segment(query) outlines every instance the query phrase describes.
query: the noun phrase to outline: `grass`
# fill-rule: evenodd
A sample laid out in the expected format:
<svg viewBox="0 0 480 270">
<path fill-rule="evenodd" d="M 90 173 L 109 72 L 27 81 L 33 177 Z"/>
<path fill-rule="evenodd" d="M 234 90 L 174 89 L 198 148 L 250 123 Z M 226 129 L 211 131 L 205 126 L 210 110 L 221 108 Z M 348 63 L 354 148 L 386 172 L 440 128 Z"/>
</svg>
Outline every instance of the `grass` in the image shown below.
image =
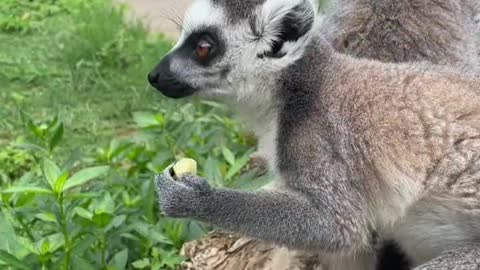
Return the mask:
<svg viewBox="0 0 480 270">
<path fill-rule="evenodd" d="M 0 63 L 5 67 L 0 73 L 0 83 L 3 89 L 1 98 L 4 104 L 0 112 L 1 121 L 0 138 L 12 138 L 19 127 L 19 111 L 26 112 L 39 121 L 47 120 L 51 115 L 59 115 L 66 125 L 68 138 L 77 145 L 88 145 L 94 142 L 106 142 L 116 135 L 128 135 L 132 127 L 131 115 L 132 111 L 153 109 L 161 105 L 164 100 L 147 86 L 146 75 L 149 70 L 171 46 L 171 42 L 159 37 L 150 37 L 140 25 L 125 25 L 122 13 L 118 11 L 105 12 L 109 7 L 98 9 L 87 8 L 91 3 L 84 1 L 76 4 L 77 8 L 65 10 L 74 4 L 65 2 L 59 9 L 65 14 L 42 19 L 42 23 L 31 23 L 37 27 L 28 31 L 14 32 L 4 30 L 0 35 Z"/>
</svg>

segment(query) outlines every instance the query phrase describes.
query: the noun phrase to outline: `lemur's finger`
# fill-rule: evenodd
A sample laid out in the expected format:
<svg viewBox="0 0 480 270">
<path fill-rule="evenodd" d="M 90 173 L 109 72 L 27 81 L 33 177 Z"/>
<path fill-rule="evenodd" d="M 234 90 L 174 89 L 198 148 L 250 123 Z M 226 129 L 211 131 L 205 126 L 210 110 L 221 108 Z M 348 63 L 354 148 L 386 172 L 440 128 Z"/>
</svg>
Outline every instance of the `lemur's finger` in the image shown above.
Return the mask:
<svg viewBox="0 0 480 270">
<path fill-rule="evenodd" d="M 198 191 L 205 192 L 206 192 L 212 189 L 211 188 L 207 180 L 205 179 L 195 175 L 189 174 L 185 174 L 181 179 L 181 183 L 191 188 L 193 188 Z"/>
<path fill-rule="evenodd" d="M 162 173 L 156 175 L 155 177 L 155 181 L 157 188 L 164 186 L 170 181 L 174 182 L 173 181 L 175 180 L 169 172 L 168 170 L 167 170 Z"/>
</svg>

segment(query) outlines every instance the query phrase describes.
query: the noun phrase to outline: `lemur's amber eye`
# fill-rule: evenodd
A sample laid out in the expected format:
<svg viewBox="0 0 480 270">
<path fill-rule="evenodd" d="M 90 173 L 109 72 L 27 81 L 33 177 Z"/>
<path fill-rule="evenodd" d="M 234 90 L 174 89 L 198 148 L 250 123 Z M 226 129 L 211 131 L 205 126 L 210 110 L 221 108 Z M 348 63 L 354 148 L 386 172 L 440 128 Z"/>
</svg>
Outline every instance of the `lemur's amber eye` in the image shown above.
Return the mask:
<svg viewBox="0 0 480 270">
<path fill-rule="evenodd" d="M 210 53 L 212 47 L 210 43 L 204 40 L 200 40 L 197 44 L 196 51 L 197 56 L 202 59 L 204 59 L 208 57 Z"/>
</svg>

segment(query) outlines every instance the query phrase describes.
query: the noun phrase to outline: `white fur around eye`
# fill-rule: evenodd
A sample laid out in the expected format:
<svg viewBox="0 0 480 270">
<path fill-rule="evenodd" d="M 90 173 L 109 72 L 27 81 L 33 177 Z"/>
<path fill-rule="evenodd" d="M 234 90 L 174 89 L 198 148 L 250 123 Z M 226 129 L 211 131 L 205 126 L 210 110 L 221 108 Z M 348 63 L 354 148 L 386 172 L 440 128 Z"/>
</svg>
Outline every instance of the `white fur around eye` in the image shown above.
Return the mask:
<svg viewBox="0 0 480 270">
<path fill-rule="evenodd" d="M 223 10 L 217 7 L 213 6 L 210 0 L 197 0 L 187 9 L 183 23 L 183 29 L 180 37 L 178 41 L 172 50 L 174 50 L 182 45 L 185 40 L 190 33 L 196 29 L 207 26 L 222 25 L 225 20 L 225 16 Z"/>
</svg>

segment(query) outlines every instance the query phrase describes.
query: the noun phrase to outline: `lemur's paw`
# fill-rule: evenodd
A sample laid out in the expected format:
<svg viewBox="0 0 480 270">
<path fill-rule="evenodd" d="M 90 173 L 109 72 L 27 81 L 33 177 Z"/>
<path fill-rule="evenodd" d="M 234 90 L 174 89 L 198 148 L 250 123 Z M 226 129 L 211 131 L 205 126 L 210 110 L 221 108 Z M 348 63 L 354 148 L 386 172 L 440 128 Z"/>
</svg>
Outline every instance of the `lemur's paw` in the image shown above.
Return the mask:
<svg viewBox="0 0 480 270">
<path fill-rule="evenodd" d="M 157 175 L 156 180 L 156 189 L 160 208 L 163 214 L 170 217 L 190 217 L 197 216 L 202 207 L 202 203 L 205 197 L 208 197 L 211 191 L 211 187 L 205 179 L 191 174 L 185 174 L 181 176 L 176 176 L 175 180 L 168 170 L 161 174 Z"/>
</svg>

